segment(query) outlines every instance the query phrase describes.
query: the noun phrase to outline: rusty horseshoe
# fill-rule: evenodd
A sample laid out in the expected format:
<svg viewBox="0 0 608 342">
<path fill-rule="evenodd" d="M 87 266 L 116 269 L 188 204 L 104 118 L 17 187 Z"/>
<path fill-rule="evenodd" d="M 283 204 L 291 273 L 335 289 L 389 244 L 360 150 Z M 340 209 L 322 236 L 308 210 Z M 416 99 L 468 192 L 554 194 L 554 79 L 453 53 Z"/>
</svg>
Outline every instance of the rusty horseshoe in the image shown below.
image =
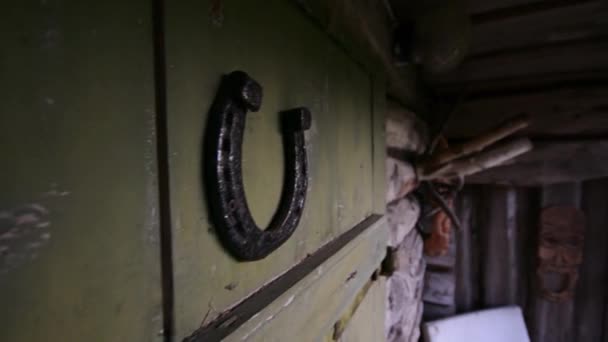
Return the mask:
<svg viewBox="0 0 608 342">
<path fill-rule="evenodd" d="M 245 195 L 241 169 L 242 147 L 247 111 L 257 112 L 261 106 L 263 91 L 262 86 L 243 71 L 235 71 L 223 76 L 214 101 L 210 109 L 206 135 L 205 175 L 207 195 L 213 223 L 224 246 L 239 260 L 250 261 L 262 259 L 282 245 L 294 232 L 300 220 L 304 207 L 307 192 L 308 176 L 304 131 L 309 129 L 311 124 L 311 114 L 307 108 L 301 107 L 281 112 L 281 124 L 285 159 L 285 175 L 280 203 L 268 227 L 263 230 L 257 226 L 250 212 Z"/>
</svg>

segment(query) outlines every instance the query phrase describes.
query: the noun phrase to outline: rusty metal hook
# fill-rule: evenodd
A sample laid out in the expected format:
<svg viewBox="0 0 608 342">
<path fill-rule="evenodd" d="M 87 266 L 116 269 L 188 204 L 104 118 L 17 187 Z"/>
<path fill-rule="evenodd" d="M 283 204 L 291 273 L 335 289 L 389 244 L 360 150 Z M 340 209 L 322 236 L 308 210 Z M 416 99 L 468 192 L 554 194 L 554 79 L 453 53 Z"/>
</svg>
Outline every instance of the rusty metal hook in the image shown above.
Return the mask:
<svg viewBox="0 0 608 342">
<path fill-rule="evenodd" d="M 285 159 L 285 174 L 282 194 L 279 206 L 267 228 L 263 230 L 256 225 L 249 209 L 245 196 L 241 169 L 242 147 L 247 111 L 255 112 L 260 109 L 263 95 L 262 86 L 242 71 L 235 71 L 223 77 L 220 86 L 210 110 L 206 138 L 205 175 L 208 198 L 212 219 L 220 238 L 227 249 L 239 260 L 249 261 L 262 259 L 282 245 L 294 232 L 300 220 L 304 207 L 308 183 L 307 160 L 305 146 L 304 131 L 309 129 L 311 124 L 311 115 L 308 109 L 303 107 L 281 112 L 282 129 Z"/>
</svg>

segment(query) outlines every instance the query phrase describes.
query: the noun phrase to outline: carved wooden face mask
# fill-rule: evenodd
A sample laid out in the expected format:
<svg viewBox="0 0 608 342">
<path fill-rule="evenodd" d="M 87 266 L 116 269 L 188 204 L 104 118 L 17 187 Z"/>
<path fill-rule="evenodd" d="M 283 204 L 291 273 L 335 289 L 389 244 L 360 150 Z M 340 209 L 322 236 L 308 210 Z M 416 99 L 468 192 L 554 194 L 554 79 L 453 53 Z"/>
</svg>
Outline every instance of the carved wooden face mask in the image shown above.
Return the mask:
<svg viewBox="0 0 608 342">
<path fill-rule="evenodd" d="M 549 207 L 542 211 L 540 221 L 540 230 L 538 254 L 539 262 L 537 274 L 541 295 L 548 300 L 559 302 L 568 300 L 573 297 L 578 277 L 578 269 L 583 260 L 584 235 L 585 227 L 585 214 L 573 207 Z"/>
</svg>

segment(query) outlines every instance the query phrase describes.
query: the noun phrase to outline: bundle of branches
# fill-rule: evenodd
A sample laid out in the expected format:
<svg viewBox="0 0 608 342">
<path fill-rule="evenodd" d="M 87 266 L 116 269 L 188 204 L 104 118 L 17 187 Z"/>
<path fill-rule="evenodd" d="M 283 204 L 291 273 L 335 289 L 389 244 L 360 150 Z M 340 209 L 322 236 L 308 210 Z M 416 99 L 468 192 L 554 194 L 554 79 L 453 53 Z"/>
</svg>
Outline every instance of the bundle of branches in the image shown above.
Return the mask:
<svg viewBox="0 0 608 342">
<path fill-rule="evenodd" d="M 532 149 L 532 142 L 527 138 L 506 139 L 529 125 L 529 118 L 523 115 L 509 119 L 498 126 L 475 138 L 466 142 L 450 146 L 442 136 L 438 135 L 432 144 L 425 158 L 416 164 L 417 181 L 420 185 L 418 195 L 423 197 L 421 203 L 430 203 L 429 209 L 423 211 L 422 219 L 433 217 L 430 231 L 418 226 L 423 235 L 437 234 L 448 235 L 452 225 L 458 230 L 461 224 L 453 211 L 453 201 L 456 194 L 462 187 L 465 177 L 506 163 Z M 442 189 L 450 189 L 450 191 L 442 191 Z"/>
<path fill-rule="evenodd" d="M 490 168 L 502 165 L 516 157 L 531 150 L 533 146 L 529 138 L 518 138 L 501 143 L 497 143 L 529 125 L 529 118 L 523 115 L 508 120 L 497 127 L 467 142 L 451 146 L 441 150 L 437 150 L 417 165 L 418 181 L 432 181 L 436 179 L 466 177 Z"/>
</svg>

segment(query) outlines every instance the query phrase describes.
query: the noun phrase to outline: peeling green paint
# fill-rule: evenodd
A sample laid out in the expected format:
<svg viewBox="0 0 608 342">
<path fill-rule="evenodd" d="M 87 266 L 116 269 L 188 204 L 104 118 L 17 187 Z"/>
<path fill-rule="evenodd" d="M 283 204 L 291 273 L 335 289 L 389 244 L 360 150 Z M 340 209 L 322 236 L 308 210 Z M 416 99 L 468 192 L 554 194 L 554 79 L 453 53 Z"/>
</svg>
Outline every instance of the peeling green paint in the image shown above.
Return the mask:
<svg viewBox="0 0 608 342">
<path fill-rule="evenodd" d="M 27 205 L 45 208 L 44 221 L 40 221 L 41 215 L 31 216 L 25 220 L 35 225 L 47 222 L 38 235 L 45 242 L 39 246 L 36 257 L 0 275 L 0 340 L 13 342 L 38 341 L 155 341 L 161 328 L 160 285 L 156 158 L 150 3 L 146 1 L 104 1 L 100 2 L 11 0 L 4 2 L 0 14 L 0 39 L 3 45 L 0 61 L 0 89 L 3 93 L 0 108 L 0 126 L 4 128 L 0 140 L 3 170 L 0 180 L 0 212 L 15 212 Z"/>
<path fill-rule="evenodd" d="M 384 183 L 374 181 L 375 177 L 384 177 L 384 171 L 377 173 L 373 150 L 376 126 L 372 125 L 374 76 L 353 60 L 307 16 L 287 1 L 265 1 L 264 3 L 223 1 L 223 24 L 219 28 L 208 15 L 211 3 L 202 1 L 168 2 L 166 12 L 168 83 L 168 114 L 171 188 L 172 200 L 176 339 L 188 336 L 201 325 L 201 321 L 211 307 L 207 322 L 288 269 L 321 246 L 354 226 L 375 211 L 374 187 Z M 306 133 L 309 162 L 309 191 L 303 217 L 293 236 L 280 248 L 264 260 L 250 263 L 239 263 L 228 256 L 215 237 L 212 222 L 208 222 L 201 173 L 201 145 L 206 116 L 222 74 L 238 69 L 245 71 L 265 87 L 261 111 L 248 114 L 243 153 L 243 173 L 246 193 L 253 216 L 261 227 L 267 224 L 277 207 L 281 191 L 283 172 L 283 156 L 278 117 L 279 111 L 300 106 L 309 106 L 313 117 L 312 128 Z M 229 291 L 225 288 L 232 283 L 239 283 Z"/>
</svg>

